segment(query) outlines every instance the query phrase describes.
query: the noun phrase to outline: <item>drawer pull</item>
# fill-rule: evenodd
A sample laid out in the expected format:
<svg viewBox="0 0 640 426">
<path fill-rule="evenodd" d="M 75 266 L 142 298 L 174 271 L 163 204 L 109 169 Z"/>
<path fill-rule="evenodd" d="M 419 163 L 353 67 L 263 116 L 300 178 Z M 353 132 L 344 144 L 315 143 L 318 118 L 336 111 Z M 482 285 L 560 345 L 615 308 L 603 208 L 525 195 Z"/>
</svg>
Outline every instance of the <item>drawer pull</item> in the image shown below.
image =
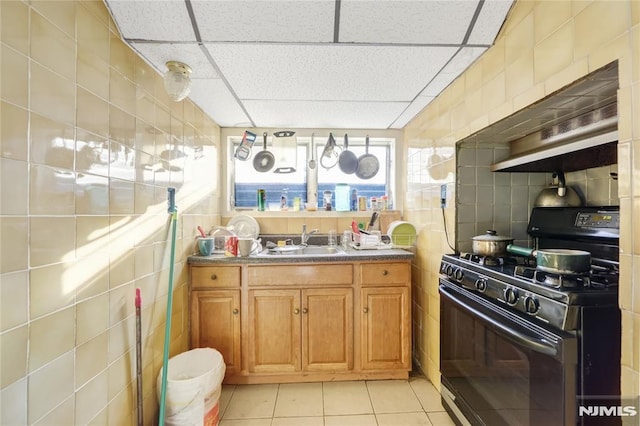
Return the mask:
<svg viewBox="0 0 640 426">
<path fill-rule="evenodd" d="M 308 309 L 307 308 L 303 308 L 303 314 L 307 314 L 308 313 Z"/>
<path fill-rule="evenodd" d="M 298 315 L 300 311 L 299 310 L 297 307 L 295 310 L 294 308 L 294 314 Z"/>
<path fill-rule="evenodd" d="M 212 280 L 217 280 L 217 276 L 216 274 L 212 274 L 210 278 Z"/>
<path fill-rule="evenodd" d="M 363 311 L 365 314 L 368 313 L 368 307 L 364 307 L 363 310 Z"/>
<path fill-rule="evenodd" d="M 239 310 L 237 309 L 235 309 L 231 312 L 235 315 L 237 315 L 239 312 Z"/>
<path fill-rule="evenodd" d="M 390 273 L 386 270 L 383 270 L 382 273 L 383 276 L 385 276 L 389 274 Z"/>
</svg>

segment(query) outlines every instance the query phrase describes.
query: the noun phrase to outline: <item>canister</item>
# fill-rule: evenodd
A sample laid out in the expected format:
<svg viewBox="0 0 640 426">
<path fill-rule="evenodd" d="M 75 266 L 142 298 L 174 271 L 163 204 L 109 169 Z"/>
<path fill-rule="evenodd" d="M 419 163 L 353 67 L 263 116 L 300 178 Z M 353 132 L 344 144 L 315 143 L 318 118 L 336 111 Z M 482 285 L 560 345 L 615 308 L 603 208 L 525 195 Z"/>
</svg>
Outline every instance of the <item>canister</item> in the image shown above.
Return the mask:
<svg viewBox="0 0 640 426">
<path fill-rule="evenodd" d="M 340 183 L 335 185 L 335 211 L 350 211 L 350 188 L 348 184 Z"/>
<path fill-rule="evenodd" d="M 358 210 L 361 211 L 366 211 L 367 209 L 367 197 L 365 196 L 359 196 L 358 199 Z"/>
<path fill-rule="evenodd" d="M 257 192 L 257 201 L 258 211 L 265 211 L 266 203 L 266 191 L 263 189 L 258 189 Z"/>
</svg>

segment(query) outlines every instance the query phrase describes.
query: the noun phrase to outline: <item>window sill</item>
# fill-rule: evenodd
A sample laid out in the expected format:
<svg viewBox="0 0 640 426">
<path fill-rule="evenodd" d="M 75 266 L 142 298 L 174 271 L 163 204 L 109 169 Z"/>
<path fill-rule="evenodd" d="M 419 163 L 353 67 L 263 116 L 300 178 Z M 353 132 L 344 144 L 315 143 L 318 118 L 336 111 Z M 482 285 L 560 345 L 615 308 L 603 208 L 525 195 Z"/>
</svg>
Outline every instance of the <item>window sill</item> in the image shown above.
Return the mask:
<svg viewBox="0 0 640 426">
<path fill-rule="evenodd" d="M 258 218 L 258 217 L 267 218 L 272 217 L 276 218 L 289 217 L 346 217 L 369 218 L 374 211 L 328 211 L 320 209 L 316 211 L 296 211 L 290 210 L 286 211 L 272 210 L 267 211 L 247 210 L 241 210 L 229 211 L 225 213 L 224 217 L 232 217 L 240 215 L 247 215 Z"/>
</svg>

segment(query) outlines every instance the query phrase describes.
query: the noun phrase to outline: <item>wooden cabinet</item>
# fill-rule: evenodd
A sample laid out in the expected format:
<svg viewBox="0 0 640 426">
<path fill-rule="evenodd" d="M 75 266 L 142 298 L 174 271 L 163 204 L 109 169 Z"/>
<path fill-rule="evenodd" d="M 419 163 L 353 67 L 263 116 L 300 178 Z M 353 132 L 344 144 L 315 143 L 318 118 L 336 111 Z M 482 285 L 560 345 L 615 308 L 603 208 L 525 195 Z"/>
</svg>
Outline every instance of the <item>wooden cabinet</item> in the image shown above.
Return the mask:
<svg viewBox="0 0 640 426">
<path fill-rule="evenodd" d="M 352 368 L 353 323 L 352 318 L 352 288 L 334 288 L 330 289 L 287 289 L 249 290 L 249 371 L 257 373 L 281 373 L 307 371 L 338 371 Z"/>
<path fill-rule="evenodd" d="M 227 365 L 226 383 L 233 384 L 407 378 L 411 368 L 410 261 L 354 261 L 341 262 L 252 262 L 221 265 L 190 265 L 191 347 L 213 347 L 221 352 Z"/>
<path fill-rule="evenodd" d="M 191 330 L 190 335 L 192 348 L 201 347 L 211 347 L 220 352 L 226 364 L 226 375 L 230 376 L 240 372 L 241 366 L 240 271 L 240 267 L 191 267 L 191 276 L 192 291 L 191 298 Z"/>
<path fill-rule="evenodd" d="M 362 309 L 361 318 L 361 343 L 362 369 L 410 369 L 411 365 L 410 269 L 408 264 L 398 263 L 378 263 L 361 265 L 362 277 L 361 302 Z"/>
</svg>

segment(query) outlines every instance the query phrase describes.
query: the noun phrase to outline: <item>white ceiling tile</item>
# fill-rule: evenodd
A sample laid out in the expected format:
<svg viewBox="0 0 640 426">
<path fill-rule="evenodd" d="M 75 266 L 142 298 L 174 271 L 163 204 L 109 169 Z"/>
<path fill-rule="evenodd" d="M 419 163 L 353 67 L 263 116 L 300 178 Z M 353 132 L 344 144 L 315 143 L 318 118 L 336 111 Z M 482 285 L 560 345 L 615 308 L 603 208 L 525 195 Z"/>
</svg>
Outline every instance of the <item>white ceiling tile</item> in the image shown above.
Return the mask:
<svg viewBox="0 0 640 426">
<path fill-rule="evenodd" d="M 222 80 L 218 79 L 194 79 L 189 97 L 196 104 L 213 119 L 219 125 L 223 127 L 249 126 L 250 121 L 231 93 L 229 91 Z"/>
<path fill-rule="evenodd" d="M 233 41 L 294 42 L 333 42 L 333 23 L 335 12 L 335 2 L 327 0 L 287 1 L 283 0 L 274 1 L 254 0 L 230 1 L 192 0 L 192 4 L 202 41 L 208 42 L 227 41 Z"/>
<path fill-rule="evenodd" d="M 438 72 L 455 52 L 456 48 L 446 47 L 370 46 L 251 44 L 206 44 L 220 69 L 241 99 L 329 100 L 374 101 L 412 101 L 415 97 Z"/>
<path fill-rule="evenodd" d="M 405 110 L 392 124 L 390 127 L 396 129 L 401 129 L 436 97 L 420 96 L 415 99 Z"/>
<path fill-rule="evenodd" d="M 485 1 L 467 43 L 470 44 L 485 44 L 489 45 L 493 43 L 497 34 L 505 20 L 505 17 L 512 5 L 513 0 L 485 0 Z"/>
<path fill-rule="evenodd" d="M 409 104 L 405 102 L 342 102 L 336 101 L 322 102 L 300 101 L 256 101 L 243 102 L 249 113 L 253 118 L 256 126 L 286 127 L 295 128 L 305 127 L 318 128 L 346 128 L 369 129 L 383 129 L 388 127 Z"/>
<path fill-rule="evenodd" d="M 162 73 L 166 71 L 166 62 L 170 60 L 179 61 L 184 63 L 191 67 L 192 71 L 191 79 L 214 78 L 219 78 L 219 76 L 198 44 L 194 43 L 186 44 L 156 43 L 131 43 L 131 46 L 137 51 Z"/>
<path fill-rule="evenodd" d="M 384 1 L 342 0 L 341 5 L 339 41 L 344 42 L 392 43 L 447 44 L 461 44 L 468 28 L 478 3 L 478 0 L 454 1 L 449 0 L 437 1 Z"/>
<path fill-rule="evenodd" d="M 443 90 L 476 60 L 487 49 L 483 47 L 466 47 L 461 49 L 455 56 L 446 66 L 428 85 L 420 94 L 420 96 L 436 96 Z"/>
<path fill-rule="evenodd" d="M 126 39 L 134 39 L 168 41 L 195 41 L 195 36 L 184 0 L 109 0 L 107 4 L 122 35 Z"/>
</svg>

